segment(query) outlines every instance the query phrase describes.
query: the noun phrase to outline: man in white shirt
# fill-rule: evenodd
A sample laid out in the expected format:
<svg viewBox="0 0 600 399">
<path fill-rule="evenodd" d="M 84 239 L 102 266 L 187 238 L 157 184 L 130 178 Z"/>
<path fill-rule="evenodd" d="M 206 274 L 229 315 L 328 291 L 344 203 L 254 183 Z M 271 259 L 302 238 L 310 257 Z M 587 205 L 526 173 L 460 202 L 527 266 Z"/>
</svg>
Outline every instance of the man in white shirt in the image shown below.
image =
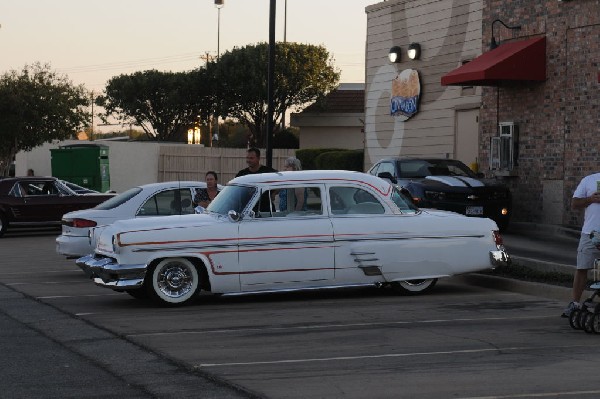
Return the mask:
<svg viewBox="0 0 600 399">
<path fill-rule="evenodd" d="M 572 301 L 565 310 L 562 315 L 564 317 L 569 317 L 572 311 L 581 307 L 580 300 L 587 283 L 587 278 L 588 270 L 594 267 L 594 260 L 600 257 L 600 250 L 592 243 L 591 234 L 595 231 L 600 231 L 600 173 L 596 173 L 582 178 L 573 195 L 571 206 L 574 210 L 585 209 L 584 222 L 582 227 L 577 256 L 577 267 L 574 277 L 572 293 Z"/>
</svg>

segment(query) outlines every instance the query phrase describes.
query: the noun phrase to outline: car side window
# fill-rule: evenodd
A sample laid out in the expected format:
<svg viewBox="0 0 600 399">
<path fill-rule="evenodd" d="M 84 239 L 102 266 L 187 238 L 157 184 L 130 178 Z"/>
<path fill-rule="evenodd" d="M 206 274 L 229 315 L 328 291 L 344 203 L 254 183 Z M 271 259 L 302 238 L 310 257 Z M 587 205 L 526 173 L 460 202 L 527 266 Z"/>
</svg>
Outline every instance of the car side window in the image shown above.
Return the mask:
<svg viewBox="0 0 600 399">
<path fill-rule="evenodd" d="M 292 186 L 281 188 L 281 189 L 266 191 L 262 194 L 258 201 L 253 208 L 256 217 L 301 217 L 318 215 L 322 215 L 323 211 L 321 191 L 320 187 Z"/>
<path fill-rule="evenodd" d="M 55 184 L 50 181 L 27 181 L 21 183 L 21 189 L 22 193 L 26 196 L 37 196 L 58 195 L 59 191 Z"/>
<path fill-rule="evenodd" d="M 146 201 L 140 208 L 137 215 L 140 216 L 166 216 L 175 214 L 179 214 L 178 205 L 176 201 L 175 190 L 166 190 L 155 194 Z M 190 196 L 190 205 L 191 207 L 191 193 Z"/>
<path fill-rule="evenodd" d="M 378 174 L 387 172 L 391 174 L 393 178 L 394 177 L 397 177 L 396 169 L 392 163 L 388 162 L 382 162 L 379 167 L 377 172 L 377 176 Z"/>
<path fill-rule="evenodd" d="M 376 214 L 381 214 L 385 213 L 385 209 L 378 199 L 369 192 L 361 188 L 353 187 L 341 187 L 330 187 L 329 191 L 330 207 L 332 213 L 335 214 L 369 215 Z"/>
</svg>

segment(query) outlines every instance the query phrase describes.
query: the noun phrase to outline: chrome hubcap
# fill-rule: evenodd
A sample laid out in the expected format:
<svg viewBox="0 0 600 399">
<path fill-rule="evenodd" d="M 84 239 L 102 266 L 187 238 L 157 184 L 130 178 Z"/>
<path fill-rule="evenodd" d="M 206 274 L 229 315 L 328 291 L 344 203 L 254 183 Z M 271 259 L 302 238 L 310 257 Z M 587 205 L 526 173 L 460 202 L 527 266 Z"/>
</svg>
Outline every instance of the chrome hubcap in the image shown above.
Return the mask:
<svg viewBox="0 0 600 399">
<path fill-rule="evenodd" d="M 178 263 L 168 264 L 160 271 L 157 281 L 159 288 L 164 294 L 170 297 L 180 297 L 186 294 L 191 290 L 193 283 L 193 276 L 189 268 Z"/>
</svg>

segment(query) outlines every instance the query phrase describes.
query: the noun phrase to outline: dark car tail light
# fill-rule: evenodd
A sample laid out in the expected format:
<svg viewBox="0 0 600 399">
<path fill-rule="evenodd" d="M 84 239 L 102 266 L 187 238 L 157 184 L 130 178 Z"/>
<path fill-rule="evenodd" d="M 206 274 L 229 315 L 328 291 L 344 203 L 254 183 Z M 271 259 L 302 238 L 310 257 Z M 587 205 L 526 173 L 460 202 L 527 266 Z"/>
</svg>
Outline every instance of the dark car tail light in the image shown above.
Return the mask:
<svg viewBox="0 0 600 399">
<path fill-rule="evenodd" d="M 497 247 L 498 246 L 503 246 L 503 240 L 501 235 L 499 231 L 497 230 L 493 230 L 495 231 L 492 231 L 494 241 Z"/>
<path fill-rule="evenodd" d="M 97 226 L 97 224 L 95 221 L 84 219 L 77 218 L 73 219 L 63 219 L 62 224 L 70 227 L 81 228 L 88 228 Z"/>
</svg>

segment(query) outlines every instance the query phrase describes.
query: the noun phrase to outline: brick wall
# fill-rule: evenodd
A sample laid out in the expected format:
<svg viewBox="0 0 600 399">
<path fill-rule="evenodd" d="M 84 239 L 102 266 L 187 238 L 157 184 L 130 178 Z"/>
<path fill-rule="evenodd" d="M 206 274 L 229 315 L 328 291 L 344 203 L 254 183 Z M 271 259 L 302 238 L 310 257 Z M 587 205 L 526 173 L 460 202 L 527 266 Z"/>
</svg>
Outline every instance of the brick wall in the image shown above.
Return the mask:
<svg viewBox="0 0 600 399">
<path fill-rule="evenodd" d="M 495 37 L 501 40 L 524 39 L 542 35 L 546 37 L 546 82 L 513 83 L 497 87 L 484 87 L 482 94 L 482 106 L 480 118 L 480 150 L 483 170 L 487 168 L 490 138 L 497 135 L 497 122 L 512 121 L 519 125 L 518 162 L 514 177 L 504 178 L 514 193 L 514 220 L 518 221 L 576 226 L 581 226 L 581 213 L 570 211 L 570 199 L 579 180 L 587 174 L 600 171 L 600 85 L 597 78 L 600 67 L 600 2 L 596 0 L 548 1 L 513 1 L 485 0 L 483 15 L 483 51 L 488 51 L 491 38 L 491 22 L 498 18 L 510 26 L 522 25 L 521 31 L 509 30 L 497 23 L 494 29 Z M 562 212 L 549 208 L 549 203 L 562 208 Z M 562 191 L 545 189 L 543 187 L 563 187 Z"/>
</svg>

